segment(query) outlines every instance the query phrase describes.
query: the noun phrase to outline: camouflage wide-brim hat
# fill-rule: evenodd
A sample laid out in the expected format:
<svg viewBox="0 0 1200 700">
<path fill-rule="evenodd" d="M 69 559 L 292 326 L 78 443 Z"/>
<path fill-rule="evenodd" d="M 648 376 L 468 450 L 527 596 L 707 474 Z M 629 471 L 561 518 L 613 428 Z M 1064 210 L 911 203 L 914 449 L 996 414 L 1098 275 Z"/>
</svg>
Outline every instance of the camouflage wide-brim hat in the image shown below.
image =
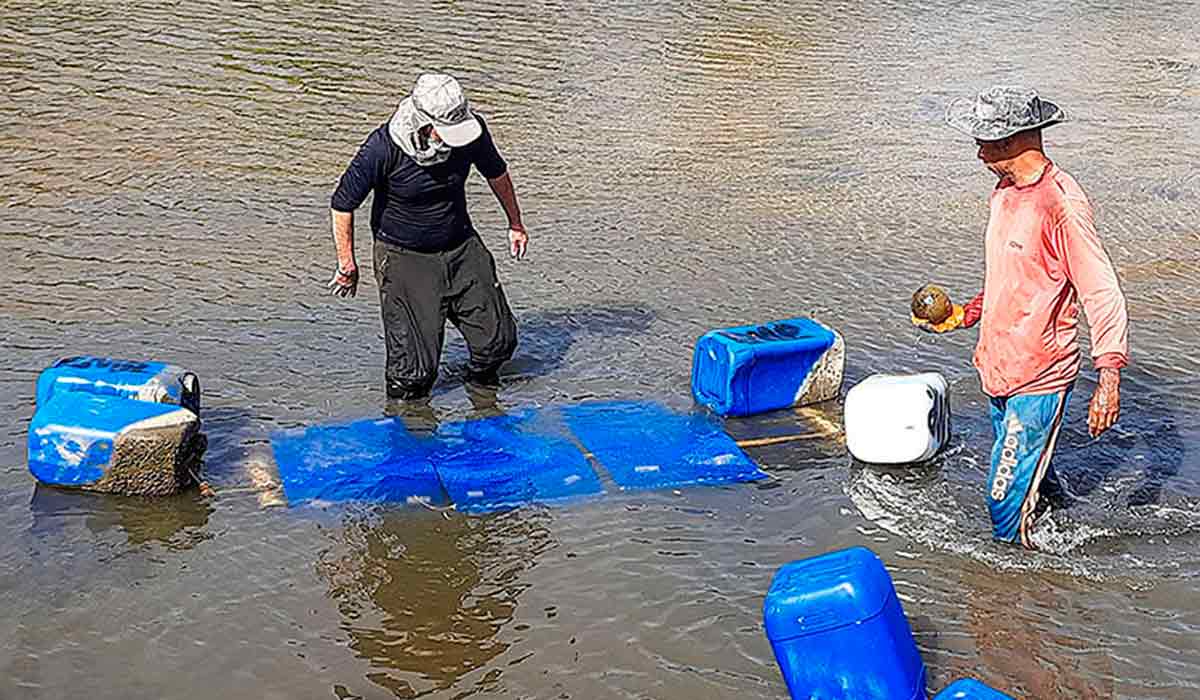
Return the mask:
<svg viewBox="0 0 1200 700">
<path fill-rule="evenodd" d="M 986 141 L 997 141 L 1022 131 L 1040 128 L 1067 121 L 1067 115 L 1058 105 L 1039 97 L 1036 91 L 1030 88 L 1007 86 L 996 86 L 980 92 L 975 98 L 960 98 L 952 102 L 947 109 L 945 119 L 947 125 L 976 139 Z"/>
</svg>

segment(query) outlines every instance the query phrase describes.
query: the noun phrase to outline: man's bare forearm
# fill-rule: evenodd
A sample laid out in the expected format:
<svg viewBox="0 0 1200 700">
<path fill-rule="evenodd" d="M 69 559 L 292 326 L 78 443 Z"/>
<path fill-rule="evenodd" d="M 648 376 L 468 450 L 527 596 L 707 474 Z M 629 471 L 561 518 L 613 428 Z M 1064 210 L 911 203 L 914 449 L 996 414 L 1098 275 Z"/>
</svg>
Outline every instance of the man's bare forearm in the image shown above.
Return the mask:
<svg viewBox="0 0 1200 700">
<path fill-rule="evenodd" d="M 489 185 L 503 208 L 508 220 L 509 229 L 524 230 L 519 206 L 512 181 L 510 175 L 506 172 L 498 177 L 488 180 Z"/>
<path fill-rule="evenodd" d="M 354 250 L 354 213 L 335 210 L 331 209 L 332 229 L 339 269 L 346 271 L 354 270 L 357 268 Z"/>
</svg>

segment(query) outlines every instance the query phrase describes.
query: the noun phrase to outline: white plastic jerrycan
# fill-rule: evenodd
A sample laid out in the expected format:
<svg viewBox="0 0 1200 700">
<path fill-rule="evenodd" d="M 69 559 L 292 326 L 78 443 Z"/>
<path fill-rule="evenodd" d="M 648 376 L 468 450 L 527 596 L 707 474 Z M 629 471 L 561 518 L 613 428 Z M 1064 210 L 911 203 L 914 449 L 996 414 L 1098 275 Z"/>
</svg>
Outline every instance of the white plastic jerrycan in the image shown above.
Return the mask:
<svg viewBox="0 0 1200 700">
<path fill-rule="evenodd" d="M 931 458 L 949 441 L 950 411 L 947 382 L 940 373 L 930 372 L 912 375 L 875 374 L 870 376 L 849 390 L 844 401 L 844 419 L 847 448 L 859 461 L 886 464 L 899 464 L 925 461 Z"/>
</svg>

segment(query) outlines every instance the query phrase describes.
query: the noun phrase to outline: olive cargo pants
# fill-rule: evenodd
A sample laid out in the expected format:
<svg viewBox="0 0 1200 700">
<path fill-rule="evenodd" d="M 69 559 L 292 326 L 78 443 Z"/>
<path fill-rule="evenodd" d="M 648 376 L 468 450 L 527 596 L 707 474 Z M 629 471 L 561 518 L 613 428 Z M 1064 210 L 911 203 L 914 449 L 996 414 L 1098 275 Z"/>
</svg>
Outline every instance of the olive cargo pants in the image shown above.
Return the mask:
<svg viewBox="0 0 1200 700">
<path fill-rule="evenodd" d="M 389 398 L 412 400 L 428 397 L 437 378 L 446 320 L 452 322 L 466 340 L 470 353 L 466 376 L 467 383 L 490 388 L 498 386 L 498 368 L 513 355 L 517 342 L 516 323 L 496 274 L 494 258 L 476 234 L 458 247 L 444 252 L 422 253 L 399 247 L 376 239 L 373 248 L 374 270 L 379 289 L 386 348 L 386 387 Z"/>
</svg>

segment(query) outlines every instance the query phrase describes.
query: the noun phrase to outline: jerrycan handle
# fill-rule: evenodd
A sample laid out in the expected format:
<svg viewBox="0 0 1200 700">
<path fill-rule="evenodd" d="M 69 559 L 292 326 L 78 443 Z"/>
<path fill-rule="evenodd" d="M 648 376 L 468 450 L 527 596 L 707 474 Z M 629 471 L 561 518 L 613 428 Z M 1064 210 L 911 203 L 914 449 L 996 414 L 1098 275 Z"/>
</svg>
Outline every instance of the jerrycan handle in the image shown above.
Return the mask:
<svg viewBox="0 0 1200 700">
<path fill-rule="evenodd" d="M 194 372 L 187 371 L 182 374 L 178 380 L 181 386 L 180 405 L 198 415 L 200 414 L 201 396 L 201 391 L 198 377 Z"/>
</svg>

